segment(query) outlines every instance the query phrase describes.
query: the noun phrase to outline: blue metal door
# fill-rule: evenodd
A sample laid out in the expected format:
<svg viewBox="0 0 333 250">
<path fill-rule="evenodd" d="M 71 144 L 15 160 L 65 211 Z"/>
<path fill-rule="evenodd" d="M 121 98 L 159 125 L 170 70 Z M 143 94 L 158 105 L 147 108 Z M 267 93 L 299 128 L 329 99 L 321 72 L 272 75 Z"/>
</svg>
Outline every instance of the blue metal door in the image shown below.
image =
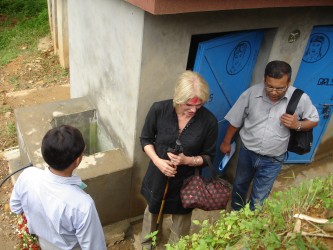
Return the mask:
<svg viewBox="0 0 333 250">
<path fill-rule="evenodd" d="M 332 47 L 333 39 L 333 26 L 321 27 L 315 27 L 311 34 L 296 78 L 294 84 L 294 86 L 301 89 L 309 95 L 313 103 L 317 109 L 320 116 L 320 121 L 317 127 L 314 128 L 313 133 L 313 143 L 311 151 L 304 155 L 298 155 L 290 152 L 286 163 L 304 163 L 311 162 L 315 156 L 315 152 L 327 127 L 332 114 L 333 96 L 333 45 Z"/>
<path fill-rule="evenodd" d="M 256 60 L 263 36 L 263 31 L 250 31 L 231 34 L 200 43 L 198 49 L 193 71 L 200 73 L 209 84 L 211 93 L 209 101 L 205 105 L 216 117 L 218 121 L 219 133 L 217 142 L 216 155 L 214 162 L 214 166 L 218 171 L 218 166 L 223 156 L 219 149 L 219 147 L 225 134 L 228 124 L 224 117 L 244 90 L 248 88 L 251 81 L 252 73 Z"/>
</svg>

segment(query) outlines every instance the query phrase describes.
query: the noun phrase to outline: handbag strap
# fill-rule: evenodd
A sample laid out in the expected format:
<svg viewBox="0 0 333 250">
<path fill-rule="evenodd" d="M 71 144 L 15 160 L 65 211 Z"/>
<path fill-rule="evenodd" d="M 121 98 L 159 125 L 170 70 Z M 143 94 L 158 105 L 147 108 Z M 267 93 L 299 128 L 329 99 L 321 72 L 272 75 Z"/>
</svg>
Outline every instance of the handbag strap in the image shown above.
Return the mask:
<svg viewBox="0 0 333 250">
<path fill-rule="evenodd" d="M 295 89 L 295 90 L 292 95 L 287 106 L 286 111 L 287 114 L 293 115 L 295 111 L 299 101 L 301 97 L 304 92 L 300 89 Z"/>
<path fill-rule="evenodd" d="M 207 155 L 202 155 L 202 156 L 204 160 L 208 165 L 211 172 L 213 178 L 217 178 L 217 174 L 214 168 L 213 167 L 210 157 Z M 195 175 L 198 176 L 199 176 L 199 169 L 197 166 L 195 169 Z"/>
</svg>

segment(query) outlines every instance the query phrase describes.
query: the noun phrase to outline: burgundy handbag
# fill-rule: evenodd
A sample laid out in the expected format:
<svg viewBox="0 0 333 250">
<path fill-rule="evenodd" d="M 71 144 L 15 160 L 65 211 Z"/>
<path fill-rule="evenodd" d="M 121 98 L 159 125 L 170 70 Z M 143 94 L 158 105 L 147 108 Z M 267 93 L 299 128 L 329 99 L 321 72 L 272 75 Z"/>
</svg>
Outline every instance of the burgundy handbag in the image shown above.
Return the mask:
<svg viewBox="0 0 333 250">
<path fill-rule="evenodd" d="M 204 157 L 212 173 L 212 178 L 204 178 L 199 175 L 199 170 L 197 167 L 195 170 L 195 175 L 191 176 L 184 180 L 183 185 L 181 189 L 180 195 L 183 208 L 198 208 L 207 211 L 214 210 L 218 210 L 225 209 L 229 200 L 231 192 L 231 185 L 226 181 L 218 177 L 215 171 L 212 166 L 209 155 Z"/>
</svg>

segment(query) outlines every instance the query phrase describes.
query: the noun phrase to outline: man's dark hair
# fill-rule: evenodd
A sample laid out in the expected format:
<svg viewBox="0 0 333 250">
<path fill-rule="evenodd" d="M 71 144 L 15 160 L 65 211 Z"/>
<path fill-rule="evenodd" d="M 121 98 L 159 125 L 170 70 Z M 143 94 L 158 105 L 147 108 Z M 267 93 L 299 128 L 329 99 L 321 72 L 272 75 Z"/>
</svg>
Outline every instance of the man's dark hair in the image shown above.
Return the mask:
<svg viewBox="0 0 333 250">
<path fill-rule="evenodd" d="M 274 60 L 276 61 L 272 61 L 267 64 L 265 69 L 265 73 L 264 77 L 266 78 L 268 76 L 277 79 L 279 79 L 286 75 L 288 76 L 288 81 L 290 81 L 292 72 L 291 66 L 287 63 L 283 61 Z"/>
<path fill-rule="evenodd" d="M 41 151 L 44 159 L 47 164 L 52 168 L 56 170 L 63 170 L 69 167 L 83 152 L 85 147 L 85 143 L 83 137 L 81 133 L 78 129 L 68 125 L 62 125 L 48 131 L 45 135 L 42 141 Z"/>
</svg>

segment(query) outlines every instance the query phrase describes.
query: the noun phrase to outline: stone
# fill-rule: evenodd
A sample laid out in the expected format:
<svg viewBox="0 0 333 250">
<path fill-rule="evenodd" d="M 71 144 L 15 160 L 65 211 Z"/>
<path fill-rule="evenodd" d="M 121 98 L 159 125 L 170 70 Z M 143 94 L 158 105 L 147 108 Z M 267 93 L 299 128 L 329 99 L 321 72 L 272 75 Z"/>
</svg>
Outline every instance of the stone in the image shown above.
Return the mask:
<svg viewBox="0 0 333 250">
<path fill-rule="evenodd" d="M 5 204 L 4 207 L 4 211 L 7 213 L 11 212 L 10 211 L 10 205 L 9 204 Z"/>
<path fill-rule="evenodd" d="M 128 220 L 125 220 L 103 227 L 103 230 L 105 235 L 105 239 L 108 247 L 112 246 L 124 240 L 125 238 L 126 232 L 129 230 L 130 226 L 130 221 Z"/>
</svg>

